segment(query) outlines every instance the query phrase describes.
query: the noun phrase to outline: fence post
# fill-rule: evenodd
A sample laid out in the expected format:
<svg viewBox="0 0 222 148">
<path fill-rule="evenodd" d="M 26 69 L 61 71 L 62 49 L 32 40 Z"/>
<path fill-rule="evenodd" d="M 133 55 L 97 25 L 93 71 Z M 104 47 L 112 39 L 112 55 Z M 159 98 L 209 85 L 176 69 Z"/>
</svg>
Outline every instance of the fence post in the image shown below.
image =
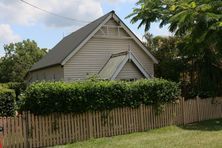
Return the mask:
<svg viewBox="0 0 222 148">
<path fill-rule="evenodd" d="M 1 123 L 0 127 L 1 125 L 0 130 L 0 148 L 3 148 L 4 143 L 3 145 L 4 139 L 4 127 L 2 119 L 2 117 L 0 117 L 0 122 L 1 120 L 0 124 Z"/>
<path fill-rule="evenodd" d="M 140 119 L 141 127 L 141 131 L 144 131 L 144 121 L 143 110 L 144 108 L 142 103 L 140 106 Z"/>
<path fill-rule="evenodd" d="M 92 118 L 92 113 L 90 110 L 88 113 L 88 119 L 89 123 L 88 121 L 89 127 L 88 125 L 89 129 L 89 138 L 93 138 L 93 131 Z"/>
<path fill-rule="evenodd" d="M 200 100 L 199 102 L 200 99 L 198 95 L 196 98 L 196 105 L 197 111 L 198 123 L 200 121 L 200 117 L 199 108 L 199 104 Z"/>
<path fill-rule="evenodd" d="M 24 141 L 24 146 L 25 148 L 29 148 L 30 147 L 28 137 L 29 139 L 28 135 L 29 137 L 28 123 L 28 112 L 23 112 L 22 115 L 24 115 L 23 120 L 23 127 Z"/>
<path fill-rule="evenodd" d="M 185 100 L 183 96 L 182 98 L 182 109 L 183 123 L 184 126 L 185 122 L 185 110 L 184 107 L 185 109 L 184 105 L 185 107 L 184 103 L 185 105 Z"/>
</svg>

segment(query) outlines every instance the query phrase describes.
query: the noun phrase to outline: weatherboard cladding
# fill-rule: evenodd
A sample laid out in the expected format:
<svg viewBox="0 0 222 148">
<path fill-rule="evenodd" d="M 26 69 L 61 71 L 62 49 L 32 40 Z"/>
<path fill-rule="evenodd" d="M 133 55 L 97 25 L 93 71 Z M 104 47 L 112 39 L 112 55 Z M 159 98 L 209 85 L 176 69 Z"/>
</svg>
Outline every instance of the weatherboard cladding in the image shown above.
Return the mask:
<svg viewBox="0 0 222 148">
<path fill-rule="evenodd" d="M 128 80 L 133 79 L 141 79 L 146 77 L 144 76 L 133 62 L 128 61 L 124 66 L 123 68 L 117 76 L 116 78 L 117 80 L 128 79 Z"/>
<path fill-rule="evenodd" d="M 114 18 L 122 24 L 123 24 L 123 28 L 120 31 L 121 35 L 127 35 L 131 34 L 133 40 L 129 39 L 123 40 L 118 40 L 118 38 L 108 39 L 103 38 L 97 39 L 99 38 L 94 38 L 96 34 L 98 34 L 100 30 L 91 38 L 81 48 L 80 52 L 76 52 L 74 60 L 72 54 L 72 53 L 78 50 L 80 45 L 85 42 L 88 37 L 94 32 L 98 29 L 98 28 L 111 14 L 115 14 L 113 10 L 110 12 L 91 23 L 71 34 L 66 37 L 61 41 L 44 57 L 31 68 L 30 72 L 36 71 L 57 65 L 63 66 L 64 70 L 64 80 L 75 79 L 81 79 L 85 77 L 84 75 L 87 75 L 91 73 L 98 73 L 101 68 L 107 60 L 111 54 L 129 49 L 130 44 L 133 52 L 139 59 L 142 59 L 141 62 L 147 73 L 153 74 L 153 64 L 158 62 L 149 52 L 141 42 L 139 39 L 137 42 L 137 38 L 129 29 L 127 30 L 131 32 L 125 33 L 128 31 L 124 29 L 124 23 L 116 15 L 112 15 L 113 19 L 108 21 L 106 24 L 115 23 L 111 25 L 116 25 L 116 23 L 112 22 Z M 78 55 L 87 49 L 87 56 L 82 56 L 78 58 Z M 65 64 L 63 63 L 68 57 L 68 61 L 65 62 Z"/>
<path fill-rule="evenodd" d="M 64 59 L 74 50 L 95 30 L 111 13 L 115 13 L 112 11 L 101 17 L 89 24 L 83 27 L 67 36 L 62 39 L 53 49 L 49 51 L 47 55 L 46 55 L 39 61 L 35 64 L 34 64 L 30 70 L 30 71 L 34 71 L 40 69 L 52 66 L 61 64 Z"/>
<path fill-rule="evenodd" d="M 64 80 L 67 81 L 83 79 L 87 78 L 87 74 L 98 74 L 101 70 L 112 54 L 121 52 L 129 50 L 128 49 L 130 44 L 132 49 L 132 53 L 139 59 L 144 68 L 146 72 L 151 74 L 152 76 L 153 74 L 153 62 L 151 58 L 131 39 L 114 39 L 99 38 L 93 37 L 74 55 L 76 56 L 71 57 L 64 66 Z"/>
<path fill-rule="evenodd" d="M 105 65 L 103 67 L 98 74 L 102 79 L 123 79 L 138 79 L 145 78 L 145 77 L 139 69 L 136 64 L 133 63 L 135 59 L 132 59 L 134 56 L 131 52 L 127 51 L 123 52 L 117 53 L 116 54 L 112 54 L 112 55 Z M 118 72 L 116 76 L 115 77 L 116 72 Z M 120 71 L 118 70 L 121 69 Z"/>
<path fill-rule="evenodd" d="M 63 69 L 64 70 L 61 66 L 57 65 L 58 66 L 53 66 L 43 69 L 38 70 L 38 71 L 33 72 L 31 77 L 30 82 L 33 82 L 41 80 L 50 81 L 60 81 L 64 79 L 64 73 Z"/>
</svg>

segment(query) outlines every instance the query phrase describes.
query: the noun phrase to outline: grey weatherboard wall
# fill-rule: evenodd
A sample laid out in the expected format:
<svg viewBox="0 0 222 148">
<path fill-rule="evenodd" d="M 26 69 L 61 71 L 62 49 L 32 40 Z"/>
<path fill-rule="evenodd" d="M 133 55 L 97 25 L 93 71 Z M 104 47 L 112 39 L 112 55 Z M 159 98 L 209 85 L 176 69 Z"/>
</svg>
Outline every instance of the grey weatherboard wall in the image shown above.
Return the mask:
<svg viewBox="0 0 222 148">
<path fill-rule="evenodd" d="M 123 24 L 121 20 L 116 20 L 115 16 L 118 18 L 113 11 L 112 11 L 101 17 L 89 24 L 72 33 L 61 40 L 48 54 L 35 64 L 32 67 L 29 72 L 31 82 L 36 81 L 37 75 L 39 80 L 52 80 L 56 81 L 60 80 L 69 81 L 85 79 L 88 75 L 93 74 L 98 74 L 101 69 L 106 63 L 109 59 L 112 54 L 114 54 L 131 50 L 133 54 L 137 57 L 146 72 L 153 76 L 154 74 L 154 63 L 156 63 L 155 58 L 149 55 L 135 42 L 136 36 L 134 37 L 130 36 L 126 31 L 124 27 L 125 23 L 122 27 L 120 24 Z M 127 79 L 135 74 L 135 78 L 139 79 L 144 77 L 137 68 L 133 65 L 128 63 L 125 67 L 120 73 L 120 76 L 116 79 L 124 79 L 124 74 Z M 86 38 L 90 36 L 97 28 L 98 30 L 79 50 L 62 65 L 62 62 L 84 42 Z M 56 79 L 51 76 L 56 75 Z M 107 18 L 111 18 L 108 21 Z M 99 25 L 102 28 L 98 28 Z M 126 74 L 129 72 L 129 75 Z M 47 76 L 48 73 L 50 76 Z"/>
</svg>

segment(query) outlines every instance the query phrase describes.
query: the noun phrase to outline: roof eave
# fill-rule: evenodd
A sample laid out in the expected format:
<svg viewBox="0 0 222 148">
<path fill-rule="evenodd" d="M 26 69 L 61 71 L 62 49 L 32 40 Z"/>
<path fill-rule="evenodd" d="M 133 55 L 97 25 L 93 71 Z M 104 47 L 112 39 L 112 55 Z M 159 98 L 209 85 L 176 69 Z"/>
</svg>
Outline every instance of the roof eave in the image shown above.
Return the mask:
<svg viewBox="0 0 222 148">
<path fill-rule="evenodd" d="M 59 65 L 62 67 L 63 66 L 59 63 L 55 64 L 54 64 L 42 67 L 38 68 L 31 69 L 27 72 L 33 72 L 37 71 L 48 68 L 56 66 L 60 66 Z"/>
</svg>

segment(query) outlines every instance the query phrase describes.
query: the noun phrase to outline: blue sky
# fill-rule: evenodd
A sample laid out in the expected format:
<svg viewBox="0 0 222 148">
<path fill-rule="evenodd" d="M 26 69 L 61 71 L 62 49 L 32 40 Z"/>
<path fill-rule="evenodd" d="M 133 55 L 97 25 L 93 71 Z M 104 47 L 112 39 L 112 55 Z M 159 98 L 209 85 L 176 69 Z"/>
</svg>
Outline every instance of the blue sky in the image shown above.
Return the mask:
<svg viewBox="0 0 222 148">
<path fill-rule="evenodd" d="M 1 9 L 0 18 L 0 56 L 4 55 L 3 45 L 12 42 L 16 42 L 21 41 L 24 39 L 28 39 L 35 40 L 41 48 L 51 48 L 57 44 L 63 37 L 67 35 L 86 24 L 68 20 L 58 17 L 53 16 L 32 7 L 18 0 L 0 0 L 0 11 Z M 80 20 L 89 22 L 113 10 L 116 12 L 116 13 L 141 40 L 144 33 L 144 28 L 139 29 L 137 28 L 138 24 L 131 24 L 129 19 L 125 19 L 126 16 L 132 12 L 132 8 L 135 7 L 136 0 L 74 0 L 65 0 L 67 1 L 59 0 L 25 0 L 28 2 L 41 8 L 55 13 L 64 16 Z M 161 35 L 165 36 L 170 35 L 166 27 L 161 29 L 159 28 L 158 23 L 153 23 L 149 32 L 155 35 Z"/>
</svg>

